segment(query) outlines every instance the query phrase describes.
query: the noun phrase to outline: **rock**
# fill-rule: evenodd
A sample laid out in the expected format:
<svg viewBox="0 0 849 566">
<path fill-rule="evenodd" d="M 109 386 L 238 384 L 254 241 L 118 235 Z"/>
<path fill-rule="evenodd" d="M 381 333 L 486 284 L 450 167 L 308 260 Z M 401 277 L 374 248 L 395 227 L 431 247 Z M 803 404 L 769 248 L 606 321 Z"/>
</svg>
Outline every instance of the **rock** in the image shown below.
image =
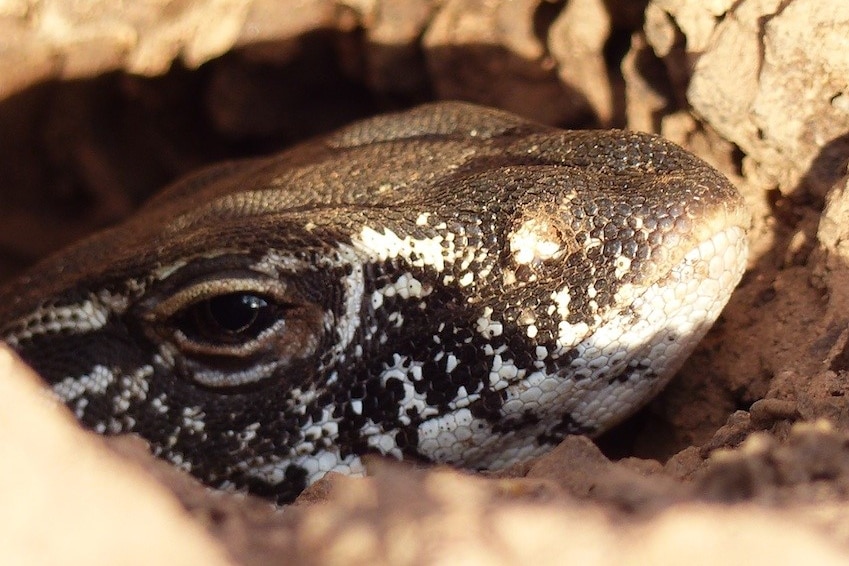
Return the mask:
<svg viewBox="0 0 849 566">
<path fill-rule="evenodd" d="M 222 547 L 194 523 L 171 495 L 136 468 L 109 453 L 100 439 L 82 431 L 69 413 L 46 396 L 34 375 L 4 347 L 0 349 L 0 498 L 0 562 L 7 564 L 63 564 L 67 565 L 104 564 L 206 564 L 217 566 L 232 564 Z"/>
</svg>

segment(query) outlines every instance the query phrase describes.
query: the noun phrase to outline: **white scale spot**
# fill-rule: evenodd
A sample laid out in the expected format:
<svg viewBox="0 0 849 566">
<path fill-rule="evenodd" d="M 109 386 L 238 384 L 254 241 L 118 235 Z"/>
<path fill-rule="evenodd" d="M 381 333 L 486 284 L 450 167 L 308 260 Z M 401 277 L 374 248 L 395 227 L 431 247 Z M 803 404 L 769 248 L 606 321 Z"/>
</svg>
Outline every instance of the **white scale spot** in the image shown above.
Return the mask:
<svg viewBox="0 0 849 566">
<path fill-rule="evenodd" d="M 626 275 L 630 269 L 631 263 L 631 259 L 623 255 L 619 255 L 614 262 L 614 276 L 618 279 L 620 279 Z"/>
<path fill-rule="evenodd" d="M 369 435 L 367 438 L 367 444 L 371 447 L 377 449 L 381 454 L 390 455 L 401 460 L 402 454 L 395 441 L 395 436 L 397 433 L 397 429 L 386 433 Z"/>
<path fill-rule="evenodd" d="M 291 397 L 296 400 L 297 405 L 301 407 L 305 407 L 314 401 L 319 395 L 318 391 L 313 387 L 309 389 L 293 388 L 290 393 Z"/>
<path fill-rule="evenodd" d="M 454 354 L 449 353 L 446 362 L 446 373 L 450 373 L 456 368 L 458 364 L 458 360 Z"/>
<path fill-rule="evenodd" d="M 572 324 L 562 320 L 558 325 L 558 336 L 557 343 L 558 347 L 565 350 L 571 348 L 586 337 L 589 332 L 589 326 L 584 322 L 580 322 Z"/>
<path fill-rule="evenodd" d="M 496 336 L 500 336 L 503 332 L 503 326 L 501 322 L 492 320 L 493 308 L 486 306 L 483 313 L 476 321 L 476 329 L 481 335 L 487 338 L 491 338 Z"/>
<path fill-rule="evenodd" d="M 110 384 L 114 383 L 115 377 L 112 371 L 108 368 L 102 365 L 97 365 L 92 368 L 90 373 L 77 377 L 68 377 L 53 386 L 53 391 L 63 402 L 67 403 L 75 400 L 82 396 L 99 396 L 104 394 Z"/>
<path fill-rule="evenodd" d="M 500 354 L 494 357 L 489 378 L 491 384 L 496 389 L 500 389 L 502 381 L 509 383 L 524 375 L 525 370 L 520 370 L 515 364 L 514 360 L 510 359 L 504 360 Z"/>
<path fill-rule="evenodd" d="M 114 295 L 107 291 L 102 291 L 96 295 L 91 295 L 89 299 L 73 305 L 59 306 L 47 305 L 16 321 L 11 326 L 17 329 L 3 337 L 4 341 L 14 347 L 25 341 L 41 335 L 61 333 L 82 334 L 101 329 L 105 326 L 111 315 L 123 313 L 127 307 L 129 299 L 120 295 Z"/>
<path fill-rule="evenodd" d="M 552 293 L 551 297 L 554 303 L 554 310 L 548 313 L 550 316 L 553 312 L 557 312 L 557 313 L 561 319 L 565 319 L 570 314 L 569 305 L 571 298 L 570 290 L 568 286 L 565 286 L 558 291 Z"/>
<path fill-rule="evenodd" d="M 372 294 L 371 301 L 373 308 L 377 309 L 382 306 L 385 298 L 398 296 L 404 299 L 417 298 L 423 298 L 431 294 L 433 290 L 431 286 L 424 284 L 410 273 L 406 272 L 398 277 L 396 281 L 378 289 Z"/>
<path fill-rule="evenodd" d="M 404 322 L 404 318 L 402 314 L 397 311 L 393 311 L 387 318 L 387 322 L 394 326 L 398 328 L 402 327 Z"/>
<path fill-rule="evenodd" d="M 380 377 L 381 385 L 385 387 L 390 379 L 395 379 L 401 382 L 404 392 L 404 397 L 398 401 L 397 414 L 400 421 L 404 424 L 409 424 L 410 420 L 408 412 L 412 410 L 421 417 L 428 417 L 438 413 L 437 409 L 427 404 L 426 399 L 426 394 L 416 392 L 414 383 L 422 379 L 422 362 L 410 360 L 405 356 L 394 354 L 392 365 L 385 368 Z M 439 360 L 444 356 L 440 355 Z"/>
<path fill-rule="evenodd" d="M 191 462 L 185 459 L 184 455 L 173 451 L 169 451 L 166 455 L 166 457 L 171 464 L 185 472 L 190 473 L 192 468 Z"/>
<path fill-rule="evenodd" d="M 170 410 L 169 406 L 165 402 L 167 398 L 166 394 L 162 394 L 151 400 L 151 405 L 155 410 L 161 414 L 165 414 Z"/>
<path fill-rule="evenodd" d="M 386 227 L 382 234 L 367 226 L 361 229 L 359 240 L 354 239 L 354 247 L 363 250 L 379 260 L 385 260 L 391 258 L 405 258 L 410 265 L 417 267 L 431 267 L 438 272 L 444 271 L 446 261 L 450 262 L 454 260 L 454 242 L 447 242 L 441 234 L 430 238 L 415 239 L 409 236 L 402 238 Z M 443 241 L 448 245 L 443 247 Z"/>
<path fill-rule="evenodd" d="M 557 234 L 557 230 L 546 220 L 536 219 L 528 219 L 520 227 L 509 236 L 509 245 L 515 261 L 519 264 L 528 264 L 535 261 L 543 261 L 556 258 L 561 250 L 562 243 Z"/>
<path fill-rule="evenodd" d="M 256 438 L 257 434 L 257 430 L 261 427 L 259 422 L 255 422 L 245 427 L 238 435 L 240 441 L 243 449 L 246 448 L 249 443 Z"/>
<path fill-rule="evenodd" d="M 202 432 L 205 427 L 205 414 L 200 407 L 184 407 L 182 411 L 182 424 L 183 428 L 198 432 Z"/>
<path fill-rule="evenodd" d="M 85 417 L 85 410 L 89 403 L 89 400 L 86 398 L 81 398 L 76 401 L 74 409 L 74 413 L 77 418 L 81 420 Z"/>
</svg>

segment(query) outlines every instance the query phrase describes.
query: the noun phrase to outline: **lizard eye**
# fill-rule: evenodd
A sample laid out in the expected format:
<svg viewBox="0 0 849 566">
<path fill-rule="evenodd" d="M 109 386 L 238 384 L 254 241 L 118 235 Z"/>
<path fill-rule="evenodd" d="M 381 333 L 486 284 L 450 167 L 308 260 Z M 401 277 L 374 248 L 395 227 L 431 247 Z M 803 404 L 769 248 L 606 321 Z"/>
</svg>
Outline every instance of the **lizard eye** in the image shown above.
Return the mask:
<svg viewBox="0 0 849 566">
<path fill-rule="evenodd" d="M 278 359 L 303 357 L 311 352 L 321 331 L 322 309 L 282 281 L 258 278 L 221 277 L 199 281 L 151 301 L 144 316 L 154 333 L 174 346 L 187 358 L 194 358 L 205 363 L 228 363 L 268 356 Z"/>
<path fill-rule="evenodd" d="M 323 307 L 300 291 L 298 286 L 288 281 L 268 278 L 253 274 L 219 274 L 213 278 L 202 278 L 151 296 L 149 301 L 141 305 L 148 335 L 161 345 L 164 360 L 170 360 L 178 374 L 200 385 L 216 388 L 227 388 L 256 383 L 281 373 L 282 369 L 314 356 L 324 336 L 325 314 Z"/>
<path fill-rule="evenodd" d="M 248 292 L 233 292 L 202 299 L 179 312 L 175 321 L 177 327 L 188 339 L 200 342 L 233 345 L 256 339 L 266 330 L 270 328 L 284 313 L 286 306 L 271 298 Z"/>
</svg>

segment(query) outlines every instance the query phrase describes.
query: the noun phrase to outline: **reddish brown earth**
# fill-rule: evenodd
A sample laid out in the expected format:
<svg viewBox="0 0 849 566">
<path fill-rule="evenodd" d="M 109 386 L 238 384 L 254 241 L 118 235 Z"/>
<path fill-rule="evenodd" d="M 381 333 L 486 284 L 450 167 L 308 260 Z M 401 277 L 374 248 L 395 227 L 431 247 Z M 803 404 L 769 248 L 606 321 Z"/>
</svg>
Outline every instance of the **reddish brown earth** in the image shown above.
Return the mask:
<svg viewBox="0 0 849 566">
<path fill-rule="evenodd" d="M 78 430 L 64 412 L 46 403 L 11 357 L 0 352 L 0 563 L 271 564 L 573 563 L 592 564 L 849 563 L 849 176 L 849 6 L 839 0 L 692 0 L 446 1 L 310 0 L 293 3 L 273 0 L 188 0 L 127 6 L 101 0 L 10 0 L 0 9 L 0 129 L 0 276 L 9 277 L 50 250 L 127 214 L 152 191 L 180 173 L 221 158 L 268 152 L 364 115 L 438 98 L 460 98 L 501 107 L 563 127 L 623 126 L 662 133 L 725 171 L 744 194 L 752 212 L 750 269 L 717 324 L 668 389 L 636 416 L 597 442 L 571 437 L 549 455 L 494 476 L 373 461 L 366 479 L 330 477 L 309 489 L 294 506 L 279 510 L 253 498 L 210 492 L 183 474 L 151 459 L 138 438 L 101 439 Z"/>
</svg>

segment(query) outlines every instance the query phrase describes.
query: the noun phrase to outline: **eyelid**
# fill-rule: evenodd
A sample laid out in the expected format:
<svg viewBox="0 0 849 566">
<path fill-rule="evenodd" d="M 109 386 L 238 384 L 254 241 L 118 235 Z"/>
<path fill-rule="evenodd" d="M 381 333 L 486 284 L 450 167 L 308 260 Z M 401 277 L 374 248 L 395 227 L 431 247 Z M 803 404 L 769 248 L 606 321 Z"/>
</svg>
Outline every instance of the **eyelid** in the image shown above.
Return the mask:
<svg viewBox="0 0 849 566">
<path fill-rule="evenodd" d="M 282 303 L 287 302 L 287 287 L 285 283 L 276 279 L 238 278 L 211 279 L 193 284 L 171 295 L 157 304 L 145 314 L 144 318 L 150 321 L 161 320 L 166 320 L 187 307 L 201 301 L 225 294 L 244 292 L 267 296 L 276 301 Z"/>
<path fill-rule="evenodd" d="M 186 336 L 184 332 L 177 330 L 173 333 L 172 338 L 177 346 L 185 350 L 189 350 L 193 348 L 205 348 L 207 354 L 212 354 L 220 356 L 237 356 L 244 357 L 261 351 L 266 347 L 265 340 L 285 327 L 286 323 L 285 319 L 280 319 L 253 338 L 243 343 L 235 344 L 216 344 L 199 342 L 192 338 Z"/>
</svg>

